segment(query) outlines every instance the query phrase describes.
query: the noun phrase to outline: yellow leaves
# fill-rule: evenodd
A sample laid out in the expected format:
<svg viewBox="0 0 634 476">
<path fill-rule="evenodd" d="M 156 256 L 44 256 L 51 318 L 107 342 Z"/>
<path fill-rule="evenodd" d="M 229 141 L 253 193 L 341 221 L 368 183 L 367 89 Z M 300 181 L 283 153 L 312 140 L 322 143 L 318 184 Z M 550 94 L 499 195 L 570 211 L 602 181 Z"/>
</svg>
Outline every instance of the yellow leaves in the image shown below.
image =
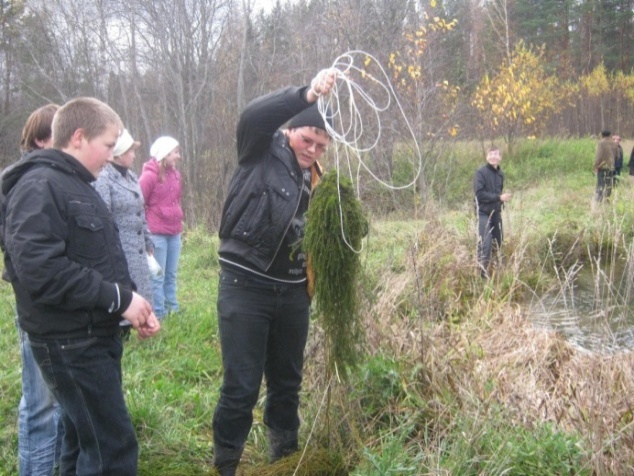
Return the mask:
<svg viewBox="0 0 634 476">
<path fill-rule="evenodd" d="M 416 104 L 431 91 L 434 97 L 429 100 L 436 102 L 444 111 L 453 111 L 458 103 L 460 88 L 450 85 L 448 81 L 439 81 L 434 90 L 430 83 L 432 79 L 428 75 L 424 65 L 427 64 L 428 48 L 430 44 L 441 44 L 443 34 L 450 30 L 457 24 L 456 20 L 447 21 L 439 15 L 431 15 L 423 9 L 420 23 L 410 25 L 403 34 L 403 42 L 398 51 L 391 52 L 388 56 L 387 66 L 395 88 L 408 97 Z M 452 136 L 458 134 L 457 126 L 448 127 L 447 133 Z M 437 6 L 435 0 L 430 2 L 433 9 Z"/>
<path fill-rule="evenodd" d="M 416 65 L 410 65 L 407 67 L 407 71 L 410 78 L 415 81 L 419 78 L 421 77 L 421 70 L 420 66 Z"/>
<path fill-rule="evenodd" d="M 622 89 L 624 96 L 630 100 L 630 102 L 634 103 L 634 75 L 630 75 L 626 78 L 628 78 L 627 82 L 624 84 Z"/>
<path fill-rule="evenodd" d="M 498 74 L 492 77 L 485 76 L 472 96 L 471 105 L 481 113 L 483 123 L 488 125 L 494 132 L 507 134 L 511 131 L 517 131 L 519 127 L 535 128 L 547 121 L 543 120 L 557 107 L 563 94 L 559 94 L 561 86 L 555 78 L 547 76 L 544 68 L 541 63 L 541 52 L 535 53 L 520 43 L 516 49 L 509 63 L 502 66 L 499 70 Z"/>
<path fill-rule="evenodd" d="M 609 81 L 605 66 L 602 62 L 589 74 L 581 78 L 581 83 L 583 87 L 587 92 L 590 97 L 598 97 L 608 92 L 610 88 Z"/>
<path fill-rule="evenodd" d="M 602 62 L 589 74 L 580 79 L 581 85 L 576 88 L 575 92 L 578 93 L 580 89 L 585 90 L 590 97 L 600 97 L 611 92 L 615 93 L 617 97 L 624 98 L 634 104 L 634 74 L 627 75 L 620 71 L 613 74 L 608 74 Z"/>
<path fill-rule="evenodd" d="M 448 23 L 446 20 L 436 16 L 437 17 L 433 17 L 430 23 L 430 27 L 434 32 L 443 31 L 449 31 L 453 29 L 457 25 L 457 21 L 458 20 L 454 19 Z"/>
<path fill-rule="evenodd" d="M 364 63 L 365 68 L 366 67 L 370 65 L 368 64 L 370 64 L 372 60 L 370 56 L 366 56 Z"/>
</svg>

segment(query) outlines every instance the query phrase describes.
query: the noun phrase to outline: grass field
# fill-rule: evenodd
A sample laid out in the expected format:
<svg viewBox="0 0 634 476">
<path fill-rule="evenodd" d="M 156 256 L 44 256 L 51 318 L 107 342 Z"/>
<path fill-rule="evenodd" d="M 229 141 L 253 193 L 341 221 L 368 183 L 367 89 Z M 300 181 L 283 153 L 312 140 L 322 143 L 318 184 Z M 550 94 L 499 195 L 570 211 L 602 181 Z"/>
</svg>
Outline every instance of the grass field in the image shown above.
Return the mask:
<svg viewBox="0 0 634 476">
<path fill-rule="evenodd" d="M 504 213 L 506 228 L 504 263 L 489 282 L 480 279 L 475 266 L 475 224 L 470 201 L 470 180 L 481 160 L 478 149 L 462 146 L 447 151 L 444 172 L 433 180 L 433 199 L 422 205 L 419 215 L 401 221 L 370 216 L 370 230 L 362 256 L 362 275 L 359 284 L 365 333 L 359 366 L 344 383 L 324 372 L 323 334 L 318 317 L 314 315 L 307 349 L 301 411 L 303 452 L 273 465 L 267 465 L 265 431 L 260 400 L 240 469 L 242 475 L 340 475 L 371 476 L 398 475 L 626 475 L 634 473 L 634 358 L 631 353 L 605 354 L 584 352 L 571 346 L 559 334 L 534 327 L 518 297 L 528 289 L 538 292 L 558 285 L 555 271 L 602 255 L 607 260 L 630 260 L 634 230 L 634 186 L 625 177 L 608 205 L 593 206 L 594 179 L 590 171 L 595 140 L 531 142 L 520 144 L 515 156 L 503 159 L 507 186 L 515 195 Z M 185 235 L 179 280 L 179 297 L 184 311 L 167 319 L 159 336 L 149 341 L 129 340 L 124 355 L 124 390 L 140 444 L 140 475 L 213 475 L 211 420 L 222 375 L 216 318 L 217 271 L 216 237 L 201 230 L 189 230 Z M 17 406 L 20 395 L 20 360 L 10 287 L 2 282 L 0 294 L 0 474 L 17 475 Z"/>
</svg>

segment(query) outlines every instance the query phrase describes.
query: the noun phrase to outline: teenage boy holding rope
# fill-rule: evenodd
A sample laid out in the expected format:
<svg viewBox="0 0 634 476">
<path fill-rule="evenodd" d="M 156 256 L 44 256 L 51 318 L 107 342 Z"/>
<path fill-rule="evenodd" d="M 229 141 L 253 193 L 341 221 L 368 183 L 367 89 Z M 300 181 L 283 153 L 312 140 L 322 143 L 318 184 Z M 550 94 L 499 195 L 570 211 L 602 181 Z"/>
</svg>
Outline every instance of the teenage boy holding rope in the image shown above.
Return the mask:
<svg viewBox="0 0 634 476">
<path fill-rule="evenodd" d="M 317 161 L 331 141 L 316 103 L 319 97 L 331 91 L 338 73 L 334 68 L 320 71 L 312 80 L 310 86 L 285 88 L 256 99 L 247 106 L 241 115 L 237 128 L 238 167 L 232 179 L 223 211 L 219 234 L 220 238 L 219 257 L 221 268 L 217 308 L 224 374 L 219 400 L 213 417 L 214 464 L 222 476 L 231 476 L 235 474 L 253 419 L 252 411 L 257 401 L 262 378 L 266 376 L 267 390 L 264 422 L 268 428 L 270 460 L 274 461 L 298 450 L 299 395 L 302 379 L 303 355 L 308 332 L 310 300 L 307 288 L 306 257 L 298 245 L 302 238 L 311 189 L 321 173 Z M 279 128 L 288 121 L 288 130 Z"/>
</svg>

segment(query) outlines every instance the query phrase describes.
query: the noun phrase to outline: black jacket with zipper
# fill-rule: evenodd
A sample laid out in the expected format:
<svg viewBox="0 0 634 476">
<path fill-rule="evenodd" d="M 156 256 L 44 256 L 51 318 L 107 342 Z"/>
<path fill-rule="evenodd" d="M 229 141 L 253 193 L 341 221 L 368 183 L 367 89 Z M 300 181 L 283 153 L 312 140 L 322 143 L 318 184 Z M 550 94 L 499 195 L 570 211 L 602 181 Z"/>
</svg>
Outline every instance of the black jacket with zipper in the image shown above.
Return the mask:
<svg viewBox="0 0 634 476">
<path fill-rule="evenodd" d="M 500 213 L 502 209 L 503 203 L 500 198 L 503 191 L 504 179 L 504 175 L 500 167 L 495 168 L 488 163 L 478 169 L 475 176 L 474 181 L 475 205 L 478 213 L 489 215 L 492 213 Z"/>
<path fill-rule="evenodd" d="M 220 240 L 219 255 L 228 259 L 235 257 L 259 270 L 266 272 L 271 265 L 282 243 L 287 230 L 299 206 L 303 184 L 303 172 L 284 134 L 279 128 L 290 119 L 310 105 L 305 99 L 307 87 L 282 89 L 254 100 L 245 109 L 240 118 L 237 128 L 238 169 L 233 176 L 223 210 L 219 232 Z"/>
<path fill-rule="evenodd" d="M 12 284 L 15 294 L 20 327 L 29 334 L 49 338 L 71 338 L 95 335 L 112 335 L 118 332 L 121 313 L 131 303 L 133 287 L 116 227 L 104 202 L 90 184 L 94 179 L 91 173 L 73 157 L 59 150 L 49 149 L 35 151 L 8 169 L 2 176 L 2 237 L 6 277 Z"/>
</svg>

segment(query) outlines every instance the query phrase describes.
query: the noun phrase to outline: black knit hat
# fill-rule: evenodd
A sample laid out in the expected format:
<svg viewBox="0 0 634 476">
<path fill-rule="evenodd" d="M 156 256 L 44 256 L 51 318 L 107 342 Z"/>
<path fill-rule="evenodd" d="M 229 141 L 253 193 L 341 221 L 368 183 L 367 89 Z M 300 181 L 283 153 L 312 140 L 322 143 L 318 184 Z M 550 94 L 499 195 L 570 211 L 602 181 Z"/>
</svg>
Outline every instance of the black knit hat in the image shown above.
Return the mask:
<svg viewBox="0 0 634 476">
<path fill-rule="evenodd" d="M 315 103 L 290 119 L 288 123 L 288 128 L 292 129 L 302 127 L 317 127 L 326 131 L 326 127 L 322 116 L 319 111 L 317 103 Z M 333 125 L 330 110 L 326 110 L 326 118 L 331 128 Z"/>
</svg>

